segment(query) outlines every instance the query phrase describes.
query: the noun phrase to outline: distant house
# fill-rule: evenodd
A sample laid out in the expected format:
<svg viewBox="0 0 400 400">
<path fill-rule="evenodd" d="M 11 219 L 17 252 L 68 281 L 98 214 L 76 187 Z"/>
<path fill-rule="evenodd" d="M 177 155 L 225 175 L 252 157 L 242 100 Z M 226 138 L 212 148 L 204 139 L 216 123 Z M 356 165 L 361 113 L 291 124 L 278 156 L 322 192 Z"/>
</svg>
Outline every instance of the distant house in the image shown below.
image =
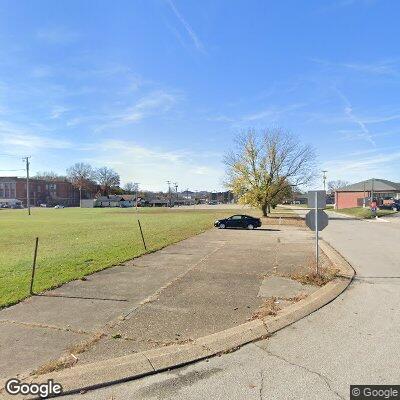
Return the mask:
<svg viewBox="0 0 400 400">
<path fill-rule="evenodd" d="M 91 208 L 95 207 L 96 200 L 94 199 L 82 199 L 81 202 L 81 208 Z"/>
<path fill-rule="evenodd" d="M 298 191 L 294 192 L 288 197 L 284 199 L 282 203 L 285 204 L 307 204 L 308 200 L 307 194 L 301 193 L 303 192 L 296 192 Z"/>
<path fill-rule="evenodd" d="M 133 195 L 109 195 L 107 196 L 101 196 L 96 199 L 95 206 L 98 207 L 133 207 L 135 203 L 135 199 Z"/>
<path fill-rule="evenodd" d="M 121 196 L 120 205 L 120 207 L 131 207 L 135 206 L 136 200 L 136 199 L 135 195 L 125 194 Z"/>
<path fill-rule="evenodd" d="M 167 199 L 159 199 L 153 198 L 148 200 L 148 205 L 152 207 L 168 207 L 169 205 L 169 200 Z"/>
<path fill-rule="evenodd" d="M 381 204 L 389 199 L 400 199 L 400 183 L 397 183 L 382 179 L 371 179 L 360 182 L 340 188 L 335 190 L 335 208 L 338 209 L 368 206 L 372 199 L 377 201 L 379 206 Z"/>
</svg>

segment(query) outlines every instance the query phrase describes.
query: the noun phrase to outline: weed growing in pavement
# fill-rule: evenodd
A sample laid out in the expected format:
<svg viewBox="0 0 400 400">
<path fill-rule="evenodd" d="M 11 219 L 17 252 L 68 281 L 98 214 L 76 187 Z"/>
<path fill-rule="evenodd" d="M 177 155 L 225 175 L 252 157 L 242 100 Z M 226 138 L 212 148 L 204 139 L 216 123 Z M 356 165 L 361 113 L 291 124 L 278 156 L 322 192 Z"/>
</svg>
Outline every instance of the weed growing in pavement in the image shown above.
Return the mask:
<svg viewBox="0 0 400 400">
<path fill-rule="evenodd" d="M 276 297 L 271 297 L 267 299 L 266 299 L 262 305 L 254 312 L 250 319 L 250 320 L 261 319 L 262 319 L 268 316 L 275 316 L 280 309 L 279 304 Z"/>
</svg>

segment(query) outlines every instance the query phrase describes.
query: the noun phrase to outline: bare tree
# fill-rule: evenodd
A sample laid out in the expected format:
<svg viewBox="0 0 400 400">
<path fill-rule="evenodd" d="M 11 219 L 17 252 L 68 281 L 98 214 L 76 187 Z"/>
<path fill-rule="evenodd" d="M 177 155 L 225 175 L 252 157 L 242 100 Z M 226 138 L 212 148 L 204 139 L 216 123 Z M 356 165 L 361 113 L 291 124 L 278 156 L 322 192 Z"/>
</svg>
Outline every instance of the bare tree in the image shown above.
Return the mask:
<svg viewBox="0 0 400 400">
<path fill-rule="evenodd" d="M 236 150 L 230 153 L 224 160 L 227 168 L 226 184 L 238 198 L 240 203 L 260 207 L 264 216 L 268 215 L 270 208 L 275 206 L 291 193 L 293 187 L 309 183 L 315 176 L 316 172 L 315 165 L 316 158 L 313 148 L 307 145 L 302 145 L 297 138 L 281 129 L 276 128 L 258 132 L 251 130 L 239 137 L 236 142 Z"/>
<path fill-rule="evenodd" d="M 62 176 L 52 171 L 38 171 L 34 177 L 32 179 L 42 180 L 51 181 L 53 182 L 59 180 L 64 180 L 67 178 L 64 176 Z"/>
<path fill-rule="evenodd" d="M 67 179 L 71 182 L 73 186 L 79 189 L 80 201 L 81 206 L 82 194 L 82 190 L 88 188 L 93 185 L 94 172 L 92 166 L 86 163 L 77 163 L 67 169 Z"/>
<path fill-rule="evenodd" d="M 126 192 L 133 193 L 136 191 L 137 187 L 138 186 L 134 183 L 132 182 L 128 182 L 124 185 L 124 189 Z"/>
<path fill-rule="evenodd" d="M 96 179 L 100 186 L 102 190 L 103 194 L 107 195 L 110 191 L 110 189 L 119 185 L 120 183 L 120 175 L 111 168 L 107 167 L 102 167 L 97 169 L 95 173 Z"/>
<path fill-rule="evenodd" d="M 350 184 L 348 181 L 342 180 L 335 180 L 333 181 L 329 181 L 327 185 L 328 189 L 328 192 L 332 193 L 339 189 L 349 185 Z"/>
</svg>

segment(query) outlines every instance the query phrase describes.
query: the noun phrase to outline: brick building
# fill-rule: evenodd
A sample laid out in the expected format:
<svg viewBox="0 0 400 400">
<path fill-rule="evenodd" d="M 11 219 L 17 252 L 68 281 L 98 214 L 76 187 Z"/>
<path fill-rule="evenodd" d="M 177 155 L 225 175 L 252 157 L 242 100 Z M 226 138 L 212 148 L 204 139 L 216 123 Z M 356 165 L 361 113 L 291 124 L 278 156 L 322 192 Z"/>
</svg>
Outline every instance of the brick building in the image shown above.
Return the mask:
<svg viewBox="0 0 400 400">
<path fill-rule="evenodd" d="M 378 201 L 378 204 L 382 204 L 386 199 L 400 199 L 400 183 L 397 183 L 381 179 L 371 179 L 360 182 L 335 190 L 335 208 L 338 209 L 368 206 L 370 203 L 372 195 L 373 199 Z"/>
<path fill-rule="evenodd" d="M 68 206 L 79 206 L 79 190 L 73 187 L 71 183 L 65 180 L 50 181 L 33 179 L 29 182 L 30 192 L 30 200 L 31 206 L 37 206 L 41 204 L 47 204 L 49 207 L 57 204 Z M 0 177 L 0 199 L 16 199 L 22 201 L 23 206 L 27 206 L 26 197 L 27 197 L 26 188 L 27 187 L 25 178 L 12 177 Z M 82 191 L 82 198 L 93 198 L 95 194 L 95 191 Z"/>
</svg>

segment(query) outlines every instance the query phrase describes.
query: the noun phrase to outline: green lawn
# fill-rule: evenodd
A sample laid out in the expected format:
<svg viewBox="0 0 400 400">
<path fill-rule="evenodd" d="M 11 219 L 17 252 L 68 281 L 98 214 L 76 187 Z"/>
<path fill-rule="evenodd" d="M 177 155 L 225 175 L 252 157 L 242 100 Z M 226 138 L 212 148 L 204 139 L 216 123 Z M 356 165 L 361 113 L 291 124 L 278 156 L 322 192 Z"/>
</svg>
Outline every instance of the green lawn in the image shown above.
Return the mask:
<svg viewBox="0 0 400 400">
<path fill-rule="evenodd" d="M 12 304 L 28 296 L 35 236 L 39 236 L 39 244 L 37 273 L 35 281 L 35 291 L 41 291 L 125 261 L 143 254 L 144 250 L 139 231 L 134 209 L 89 209 L 68 208 L 64 209 L 32 209 L 32 215 L 28 216 L 26 210 L 0 210 L 0 307 Z M 215 219 L 231 215 L 233 210 L 187 210 L 156 208 L 145 208 L 140 210 L 140 218 L 149 251 L 153 251 L 211 228 Z"/>
<path fill-rule="evenodd" d="M 336 210 L 334 211 L 336 212 L 344 214 L 358 218 L 366 219 L 370 219 L 372 218 L 372 214 L 369 208 L 357 207 L 355 208 L 351 208 Z M 389 210 L 378 210 L 377 213 L 378 217 L 379 217 L 395 213 L 395 211 Z"/>
</svg>

